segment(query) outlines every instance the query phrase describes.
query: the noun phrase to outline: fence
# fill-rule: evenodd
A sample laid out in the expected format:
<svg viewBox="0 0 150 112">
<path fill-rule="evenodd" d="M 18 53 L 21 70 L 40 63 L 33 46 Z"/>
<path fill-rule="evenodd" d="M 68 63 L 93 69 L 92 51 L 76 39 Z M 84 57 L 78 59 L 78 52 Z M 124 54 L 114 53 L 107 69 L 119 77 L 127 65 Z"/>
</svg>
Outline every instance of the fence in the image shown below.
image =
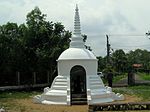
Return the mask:
<svg viewBox="0 0 150 112">
<path fill-rule="evenodd" d="M 36 85 L 45 84 L 50 86 L 55 76 L 50 74 L 50 72 L 49 71 L 39 72 L 21 72 L 17 71 L 17 72 L 6 73 L 0 74 L 0 87 L 11 86 L 17 86 L 30 85 L 34 86 Z"/>
</svg>

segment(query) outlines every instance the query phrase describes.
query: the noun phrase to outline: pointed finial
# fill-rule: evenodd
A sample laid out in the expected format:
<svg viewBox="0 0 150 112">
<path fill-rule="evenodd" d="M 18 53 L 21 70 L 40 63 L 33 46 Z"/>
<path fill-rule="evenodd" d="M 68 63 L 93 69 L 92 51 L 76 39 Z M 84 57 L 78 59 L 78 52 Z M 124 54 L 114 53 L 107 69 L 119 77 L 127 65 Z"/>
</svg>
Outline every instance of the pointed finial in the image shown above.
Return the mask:
<svg viewBox="0 0 150 112">
<path fill-rule="evenodd" d="M 77 11 L 79 11 L 78 6 L 76 3 L 75 15 L 74 22 L 74 31 L 73 35 L 71 39 L 70 46 L 72 48 L 85 48 L 83 40 L 83 37 L 81 35 L 80 22 L 79 12 Z"/>
<path fill-rule="evenodd" d="M 76 11 L 78 11 L 78 4 L 76 4 Z"/>
</svg>

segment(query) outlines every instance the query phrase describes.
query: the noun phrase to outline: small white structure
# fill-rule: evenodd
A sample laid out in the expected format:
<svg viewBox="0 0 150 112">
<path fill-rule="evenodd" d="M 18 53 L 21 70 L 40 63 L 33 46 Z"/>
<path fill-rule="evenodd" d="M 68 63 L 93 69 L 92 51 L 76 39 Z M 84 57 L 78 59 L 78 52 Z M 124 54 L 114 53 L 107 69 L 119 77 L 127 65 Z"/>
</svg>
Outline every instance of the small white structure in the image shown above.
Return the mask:
<svg viewBox="0 0 150 112">
<path fill-rule="evenodd" d="M 119 94 L 115 94 L 110 87 L 105 87 L 101 79 L 97 74 L 97 61 L 98 61 L 93 53 L 85 48 L 85 45 L 83 41 L 83 37 L 81 36 L 80 23 L 78 8 L 76 5 L 75 19 L 74 24 L 74 32 L 72 38 L 71 37 L 70 47 L 61 54 L 58 59 L 58 75 L 54 80 L 51 87 L 44 88 L 44 92 L 42 95 L 38 95 L 34 97 L 34 102 L 38 103 L 47 104 L 55 104 L 70 105 L 76 103 L 80 103 L 85 102 L 88 104 L 94 104 L 98 103 L 111 102 L 115 100 L 123 100 L 124 96 Z"/>
</svg>

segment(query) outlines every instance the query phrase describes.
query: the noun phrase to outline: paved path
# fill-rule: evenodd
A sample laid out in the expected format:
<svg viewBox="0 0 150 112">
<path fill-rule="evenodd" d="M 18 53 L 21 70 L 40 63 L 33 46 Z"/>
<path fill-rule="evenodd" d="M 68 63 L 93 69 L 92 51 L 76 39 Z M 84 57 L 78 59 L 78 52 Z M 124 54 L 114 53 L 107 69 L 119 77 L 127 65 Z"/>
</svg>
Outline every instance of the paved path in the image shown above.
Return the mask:
<svg viewBox="0 0 150 112">
<path fill-rule="evenodd" d="M 128 86 L 128 77 L 121 79 L 120 81 L 113 84 L 113 87 L 117 87 Z M 144 80 L 139 77 L 139 75 L 135 74 L 135 84 L 150 84 L 150 81 Z"/>
<path fill-rule="evenodd" d="M 139 75 L 135 75 L 135 83 L 140 84 L 150 83 L 150 81 L 148 80 L 144 80 L 139 77 Z"/>
<path fill-rule="evenodd" d="M 120 80 L 120 81 L 112 84 L 113 87 L 123 87 L 128 86 L 128 82 L 127 77 Z"/>
</svg>

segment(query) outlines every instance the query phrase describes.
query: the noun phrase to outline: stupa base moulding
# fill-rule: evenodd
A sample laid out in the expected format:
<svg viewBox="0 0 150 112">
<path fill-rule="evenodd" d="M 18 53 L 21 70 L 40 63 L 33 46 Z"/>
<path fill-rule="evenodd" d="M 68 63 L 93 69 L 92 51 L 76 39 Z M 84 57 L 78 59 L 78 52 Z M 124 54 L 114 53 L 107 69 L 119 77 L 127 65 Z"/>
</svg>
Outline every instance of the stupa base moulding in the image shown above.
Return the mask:
<svg viewBox="0 0 150 112">
<path fill-rule="evenodd" d="M 33 98 L 35 99 L 33 99 L 35 103 L 50 104 L 68 105 L 71 105 L 71 99 L 70 92 L 70 88 L 68 88 L 70 84 L 70 77 L 62 76 L 57 76 L 54 80 L 53 84 L 52 84 L 51 88 L 48 87 L 44 88 L 44 93 L 42 95 L 38 95 Z M 124 96 L 123 95 L 118 93 L 116 95 L 113 91 L 112 93 L 112 88 L 107 86 L 104 86 L 99 76 L 91 76 L 87 78 L 90 82 L 89 81 L 89 86 L 87 90 L 87 103 L 88 105 L 92 104 L 96 104 L 108 102 L 112 102 L 116 100 L 124 100 Z"/>
</svg>

